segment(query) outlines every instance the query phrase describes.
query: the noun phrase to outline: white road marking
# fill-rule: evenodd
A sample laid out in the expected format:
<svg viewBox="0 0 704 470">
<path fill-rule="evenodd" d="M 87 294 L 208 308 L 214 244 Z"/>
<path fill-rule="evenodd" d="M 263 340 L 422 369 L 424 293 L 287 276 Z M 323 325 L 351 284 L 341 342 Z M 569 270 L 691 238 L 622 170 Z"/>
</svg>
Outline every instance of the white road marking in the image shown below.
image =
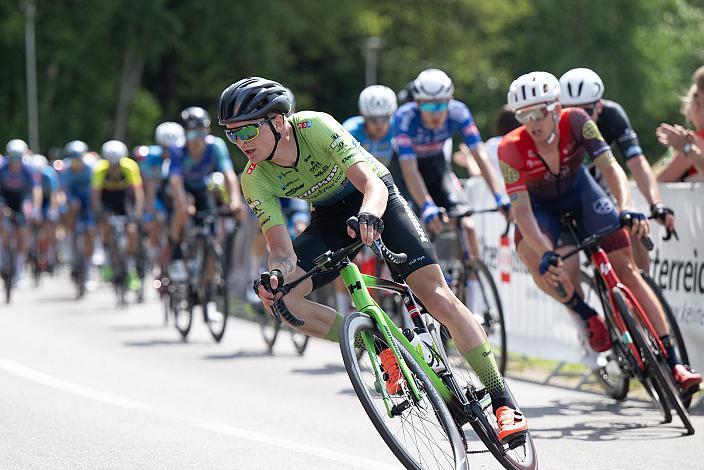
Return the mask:
<svg viewBox="0 0 704 470">
<path fill-rule="evenodd" d="M 375 461 L 310 445 L 231 426 L 203 423 L 194 425 L 204 429 L 272 446 L 303 453 L 335 461 L 354 466 L 354 467 L 374 470 L 381 469 L 400 469 L 400 464 L 396 466 L 385 464 Z"/>
<path fill-rule="evenodd" d="M 17 376 L 40 384 L 96 401 L 113 406 L 124 408 L 146 410 L 152 407 L 149 405 L 126 399 L 101 391 L 90 388 L 79 384 L 73 383 L 27 367 L 11 360 L 0 358 L 0 369 Z"/>
</svg>

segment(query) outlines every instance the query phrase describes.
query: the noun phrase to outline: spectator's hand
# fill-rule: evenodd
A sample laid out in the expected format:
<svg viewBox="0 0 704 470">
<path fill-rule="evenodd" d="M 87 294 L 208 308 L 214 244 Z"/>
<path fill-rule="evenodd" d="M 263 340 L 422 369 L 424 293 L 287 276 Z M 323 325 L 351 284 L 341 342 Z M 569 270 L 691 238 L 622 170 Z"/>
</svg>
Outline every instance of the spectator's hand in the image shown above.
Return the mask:
<svg viewBox="0 0 704 470">
<path fill-rule="evenodd" d="M 663 123 L 656 129 L 656 136 L 659 142 L 663 145 L 672 147 L 676 150 L 681 152 L 683 147 L 689 141 L 688 130 L 678 125 L 673 126 L 669 124 Z"/>
</svg>

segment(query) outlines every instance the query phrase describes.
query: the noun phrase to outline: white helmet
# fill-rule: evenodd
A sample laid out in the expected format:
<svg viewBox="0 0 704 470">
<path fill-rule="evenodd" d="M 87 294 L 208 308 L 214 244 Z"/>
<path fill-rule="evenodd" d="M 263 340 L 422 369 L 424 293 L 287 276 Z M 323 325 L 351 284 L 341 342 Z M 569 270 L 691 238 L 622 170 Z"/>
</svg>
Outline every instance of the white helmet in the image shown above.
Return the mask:
<svg viewBox="0 0 704 470">
<path fill-rule="evenodd" d="M 507 105 L 514 112 L 522 108 L 541 103 L 550 103 L 558 100 L 560 96 L 560 84 L 555 76 L 547 72 L 538 71 L 522 75 L 512 82 L 507 95 Z"/>
<path fill-rule="evenodd" d="M 32 165 L 37 169 L 42 169 L 48 166 L 48 159 L 44 155 L 38 154 L 34 154 L 32 158 Z"/>
<path fill-rule="evenodd" d="M 157 144 L 164 147 L 173 146 L 182 146 L 185 141 L 185 135 L 184 128 L 179 124 L 175 122 L 164 122 L 156 127 L 155 134 L 155 139 Z"/>
<path fill-rule="evenodd" d="M 111 140 L 104 143 L 102 147 L 101 152 L 102 157 L 112 164 L 118 163 L 122 157 L 128 157 L 128 150 L 126 146 L 123 142 L 116 140 Z"/>
<path fill-rule="evenodd" d="M 560 102 L 566 106 L 575 106 L 591 104 L 596 102 L 602 98 L 604 91 L 604 86 L 602 80 L 593 70 L 586 68 L 575 68 L 564 73 L 560 79 L 561 93 Z"/>
<path fill-rule="evenodd" d="M 359 111 L 362 116 L 369 117 L 380 117 L 391 116 L 397 108 L 397 100 L 395 92 L 388 87 L 381 85 L 372 85 L 365 88 L 360 94 L 358 102 Z"/>
<path fill-rule="evenodd" d="M 452 97 L 454 90 L 453 82 L 447 74 L 441 70 L 437 69 L 426 69 L 420 73 L 414 81 L 413 99 L 418 100 L 438 100 L 449 99 Z"/>
<path fill-rule="evenodd" d="M 29 149 L 27 143 L 20 139 L 12 139 L 7 143 L 6 148 L 6 153 L 8 157 L 13 158 L 21 158 L 27 153 Z"/>
</svg>

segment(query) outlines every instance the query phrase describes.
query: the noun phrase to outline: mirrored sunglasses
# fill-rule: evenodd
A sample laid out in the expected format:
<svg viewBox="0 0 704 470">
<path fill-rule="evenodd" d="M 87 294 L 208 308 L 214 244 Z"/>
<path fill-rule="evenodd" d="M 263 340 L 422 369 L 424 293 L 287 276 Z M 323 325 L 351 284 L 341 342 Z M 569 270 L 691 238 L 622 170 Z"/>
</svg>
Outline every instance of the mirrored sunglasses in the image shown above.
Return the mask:
<svg viewBox="0 0 704 470">
<path fill-rule="evenodd" d="M 235 128 L 229 128 L 224 131 L 229 141 L 237 145 L 237 139 L 238 139 L 245 143 L 253 140 L 259 136 L 260 132 L 260 127 L 269 120 L 264 120 L 259 122 Z"/>
<path fill-rule="evenodd" d="M 433 113 L 442 112 L 448 109 L 448 101 L 441 101 L 439 102 L 428 102 L 420 103 L 418 107 L 421 111 Z"/>
</svg>

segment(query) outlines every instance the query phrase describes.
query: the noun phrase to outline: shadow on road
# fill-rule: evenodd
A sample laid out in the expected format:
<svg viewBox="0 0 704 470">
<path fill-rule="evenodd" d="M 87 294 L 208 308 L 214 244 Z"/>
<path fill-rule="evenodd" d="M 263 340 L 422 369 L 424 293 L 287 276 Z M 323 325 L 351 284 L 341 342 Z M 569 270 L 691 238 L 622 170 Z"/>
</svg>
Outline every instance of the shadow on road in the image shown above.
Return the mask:
<svg viewBox="0 0 704 470">
<path fill-rule="evenodd" d="M 123 342 L 123 346 L 134 347 L 140 347 L 163 346 L 175 346 L 182 345 L 186 346 L 188 345 L 203 344 L 210 343 L 203 341 L 185 341 L 179 338 L 175 339 L 156 339 L 137 341 L 127 341 Z"/>
<path fill-rule="evenodd" d="M 208 360 L 226 360 L 242 358 L 255 358 L 268 357 L 272 355 L 267 351 L 252 351 L 240 350 L 233 353 L 223 354 L 212 354 L 204 356 L 203 359 Z"/>
<path fill-rule="evenodd" d="M 626 440 L 656 440 L 677 438 L 687 434 L 676 416 L 671 423 L 665 424 L 650 403 L 629 401 L 622 403 L 609 403 L 597 400 L 581 400 L 563 399 L 552 401 L 551 405 L 540 407 L 521 407 L 527 418 L 552 417 L 568 416 L 571 424 L 565 426 L 549 427 L 531 426 L 531 433 L 535 439 L 568 439 L 592 441 Z"/>
<path fill-rule="evenodd" d="M 339 364 L 327 364 L 320 368 L 305 369 L 301 368 L 297 369 L 292 369 L 291 372 L 299 374 L 310 375 L 328 375 L 340 373 L 346 373 L 345 367 Z"/>
</svg>

